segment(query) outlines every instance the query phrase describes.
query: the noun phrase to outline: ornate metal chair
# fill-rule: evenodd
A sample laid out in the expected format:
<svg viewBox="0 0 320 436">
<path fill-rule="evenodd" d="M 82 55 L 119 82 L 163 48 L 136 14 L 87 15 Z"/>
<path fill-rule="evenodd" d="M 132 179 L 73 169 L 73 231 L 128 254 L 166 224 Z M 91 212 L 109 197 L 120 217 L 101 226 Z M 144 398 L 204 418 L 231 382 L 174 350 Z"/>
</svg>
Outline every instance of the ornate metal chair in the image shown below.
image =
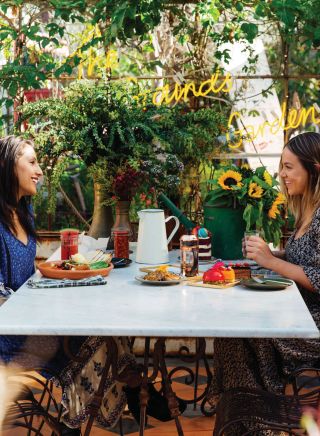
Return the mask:
<svg viewBox="0 0 320 436">
<path fill-rule="evenodd" d="M 279 395 L 258 389 L 236 388 L 228 391 L 223 394 L 218 404 L 217 409 L 215 426 L 213 436 L 221 436 L 225 434 L 234 435 L 259 435 L 262 429 L 269 430 L 295 436 L 304 434 L 300 426 L 300 421 L 303 410 L 306 406 L 316 408 L 320 407 L 320 368 L 301 368 L 290 375 L 289 381 L 293 384 L 293 395 Z M 309 374 L 312 370 L 313 377 L 306 377 L 305 374 Z"/>
<path fill-rule="evenodd" d="M 59 435 L 61 431 L 59 421 L 61 414 L 61 410 L 60 401 L 55 399 L 53 389 L 53 382 L 48 380 L 44 380 L 41 376 L 34 372 L 22 372 L 8 378 L 6 387 L 9 392 L 15 392 L 14 398 L 9 400 L 6 408 L 6 412 L 3 424 L 3 428 L 21 427 L 26 429 L 29 435 L 36 435 L 41 436 L 45 430 L 47 435 L 48 427 L 54 435 Z M 38 398 L 34 394 L 35 391 L 39 391 Z"/>
</svg>

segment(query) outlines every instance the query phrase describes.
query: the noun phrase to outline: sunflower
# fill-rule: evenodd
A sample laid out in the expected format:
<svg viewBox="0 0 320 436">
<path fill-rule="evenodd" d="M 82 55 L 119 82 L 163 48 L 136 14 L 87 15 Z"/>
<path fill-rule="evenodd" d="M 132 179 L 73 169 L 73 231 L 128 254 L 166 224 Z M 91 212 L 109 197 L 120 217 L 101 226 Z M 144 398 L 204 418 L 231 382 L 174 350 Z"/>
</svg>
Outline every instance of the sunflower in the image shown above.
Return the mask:
<svg viewBox="0 0 320 436">
<path fill-rule="evenodd" d="M 270 186 L 272 186 L 272 177 L 268 171 L 264 171 L 263 176 L 265 182 Z"/>
<path fill-rule="evenodd" d="M 277 214 L 280 214 L 280 212 L 277 206 L 277 203 L 276 205 L 274 201 L 271 207 L 268 212 L 268 217 L 272 219 L 276 219 L 277 218 Z"/>
<path fill-rule="evenodd" d="M 261 186 L 260 187 L 257 183 L 251 182 L 250 181 L 248 192 L 249 197 L 256 198 L 261 198 L 262 194 L 263 194 L 263 190 Z"/>
<path fill-rule="evenodd" d="M 274 204 L 279 205 L 284 204 L 286 202 L 286 198 L 285 195 L 280 192 L 277 195 L 276 200 L 275 198 Z"/>
<path fill-rule="evenodd" d="M 241 166 L 241 169 L 244 170 L 249 170 L 250 168 L 250 167 L 247 163 L 243 163 Z"/>
<path fill-rule="evenodd" d="M 233 190 L 235 186 L 238 187 L 242 187 L 242 183 L 241 182 L 242 178 L 241 174 L 236 171 L 230 170 L 228 170 L 219 177 L 218 182 L 222 189 L 227 190 Z"/>
</svg>

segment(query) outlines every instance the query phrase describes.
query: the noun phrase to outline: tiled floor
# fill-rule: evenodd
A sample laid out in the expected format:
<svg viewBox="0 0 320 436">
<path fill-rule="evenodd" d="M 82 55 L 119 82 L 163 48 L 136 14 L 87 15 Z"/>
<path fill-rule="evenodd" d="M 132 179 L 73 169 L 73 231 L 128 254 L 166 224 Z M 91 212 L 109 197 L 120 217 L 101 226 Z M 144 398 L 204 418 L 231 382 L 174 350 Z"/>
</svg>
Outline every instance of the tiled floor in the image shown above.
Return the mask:
<svg viewBox="0 0 320 436">
<path fill-rule="evenodd" d="M 189 404 L 183 415 L 179 417 L 185 436 L 207 436 L 212 435 L 214 426 L 214 417 L 209 417 L 202 416 L 198 405 L 195 411 L 193 404 Z M 153 418 L 148 417 L 148 423 L 145 432 L 145 436 L 175 436 L 177 433 L 174 421 L 165 422 L 161 422 Z M 187 385 L 185 377 L 187 373 L 177 372 L 174 377 L 172 385 L 173 389 L 179 397 L 188 400 L 193 398 L 193 385 Z M 135 436 L 139 436 L 139 428 L 137 424 L 130 414 L 126 411 L 123 417 L 123 429 L 125 435 Z M 94 425 L 91 432 L 91 436 L 113 436 L 120 434 L 118 427 L 111 430 L 107 430 L 102 428 L 97 425 Z M 309 388 L 313 388 L 319 385 L 319 378 L 311 381 L 310 377 L 314 377 L 313 373 L 305 373 L 299 379 L 299 384 Z M 25 436 L 29 433 L 25 430 L 16 427 L 6 431 L 0 432 L 1 436 Z M 202 392 L 205 387 L 206 375 L 204 367 L 200 367 L 199 374 L 199 387 L 198 396 Z M 168 370 L 181 364 L 181 361 L 167 359 Z M 29 380 L 28 384 L 32 389 L 36 397 L 41 392 L 36 390 L 34 383 Z M 49 436 L 52 434 L 49 428 L 44 428 L 40 435 Z M 55 396 L 59 402 L 59 392 L 57 391 Z M 155 383 L 157 388 L 160 384 L 160 380 Z M 286 394 L 292 394 L 291 388 Z M 0 419 L 1 417 L 1 406 L 0 408 Z M 2 393 L 0 388 L 0 395 Z"/>
<path fill-rule="evenodd" d="M 198 404 L 195 411 L 193 404 L 189 404 L 183 415 L 179 418 L 184 431 L 185 436 L 207 436 L 212 435 L 214 424 L 214 417 L 209 418 L 202 415 Z M 158 435 L 165 436 L 172 436 L 177 435 L 176 427 L 174 421 L 162 422 L 151 417 L 148 417 L 148 423 L 145 432 L 145 436 L 154 436 Z M 180 398 L 187 399 L 192 399 L 194 389 L 193 385 L 187 385 L 185 382 L 186 372 L 177 372 L 174 377 L 172 388 Z M 135 436 L 139 436 L 139 429 L 138 425 L 129 413 L 130 412 L 126 412 L 123 417 L 123 429 L 125 435 Z M 93 436 L 113 436 L 120 434 L 118 426 L 110 431 L 102 428 L 97 425 L 94 425 L 90 434 Z M 20 436 L 27 435 L 27 431 L 17 428 L 13 428 L 2 433 L 3 436 Z M 200 366 L 199 375 L 198 395 L 202 392 L 205 387 L 205 369 Z M 169 370 L 177 365 L 181 365 L 181 361 L 170 359 L 167 362 Z M 52 433 L 47 429 L 41 434 L 48 436 Z M 156 382 L 156 387 L 160 387 L 160 382 Z"/>
</svg>

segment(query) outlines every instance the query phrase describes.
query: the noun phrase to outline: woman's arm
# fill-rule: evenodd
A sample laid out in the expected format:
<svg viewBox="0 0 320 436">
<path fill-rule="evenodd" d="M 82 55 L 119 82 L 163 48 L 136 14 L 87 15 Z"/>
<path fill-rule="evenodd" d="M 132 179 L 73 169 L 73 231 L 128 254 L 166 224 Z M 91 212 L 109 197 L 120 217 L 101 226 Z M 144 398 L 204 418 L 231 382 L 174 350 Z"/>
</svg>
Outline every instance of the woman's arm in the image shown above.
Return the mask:
<svg viewBox="0 0 320 436">
<path fill-rule="evenodd" d="M 309 279 L 301 266 L 297 265 L 291 263 L 276 257 L 271 251 L 268 245 L 260 237 L 252 236 L 247 242 L 246 248 L 247 250 L 247 257 L 255 261 L 260 265 L 265 268 L 270 269 L 283 276 L 293 280 L 304 288 L 311 291 L 315 292 L 315 290 Z"/>
<path fill-rule="evenodd" d="M 315 290 L 309 279 L 306 275 L 302 267 L 291 263 L 273 256 L 273 259 L 271 259 L 268 268 L 283 276 L 293 280 L 307 290 L 315 292 Z"/>
</svg>

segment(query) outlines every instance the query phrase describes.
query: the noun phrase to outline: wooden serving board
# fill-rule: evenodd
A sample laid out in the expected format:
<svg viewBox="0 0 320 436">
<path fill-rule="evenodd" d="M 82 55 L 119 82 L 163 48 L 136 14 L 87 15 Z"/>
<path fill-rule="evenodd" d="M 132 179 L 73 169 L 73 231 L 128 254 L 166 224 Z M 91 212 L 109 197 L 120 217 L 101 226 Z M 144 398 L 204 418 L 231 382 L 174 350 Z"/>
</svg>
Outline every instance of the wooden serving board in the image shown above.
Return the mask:
<svg viewBox="0 0 320 436">
<path fill-rule="evenodd" d="M 232 287 L 240 283 L 240 280 L 235 281 L 231 283 L 221 284 L 207 284 L 202 282 L 202 279 L 199 280 L 201 281 L 190 281 L 186 284 L 190 286 L 209 288 L 216 289 L 224 289 Z"/>
</svg>

